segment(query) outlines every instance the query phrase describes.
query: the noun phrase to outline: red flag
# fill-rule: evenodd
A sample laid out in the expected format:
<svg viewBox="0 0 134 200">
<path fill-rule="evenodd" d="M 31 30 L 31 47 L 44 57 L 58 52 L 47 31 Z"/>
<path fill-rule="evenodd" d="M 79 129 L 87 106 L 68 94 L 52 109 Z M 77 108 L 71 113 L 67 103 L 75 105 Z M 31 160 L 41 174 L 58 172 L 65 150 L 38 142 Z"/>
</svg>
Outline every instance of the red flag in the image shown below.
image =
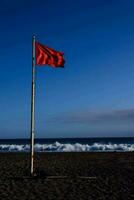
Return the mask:
<svg viewBox="0 0 134 200">
<path fill-rule="evenodd" d="M 36 60 L 36 65 L 45 65 L 47 64 L 53 67 L 64 67 L 65 59 L 64 61 L 63 53 L 58 51 L 54 50 L 53 49 L 43 45 L 38 42 L 35 42 L 35 46 Z"/>
</svg>

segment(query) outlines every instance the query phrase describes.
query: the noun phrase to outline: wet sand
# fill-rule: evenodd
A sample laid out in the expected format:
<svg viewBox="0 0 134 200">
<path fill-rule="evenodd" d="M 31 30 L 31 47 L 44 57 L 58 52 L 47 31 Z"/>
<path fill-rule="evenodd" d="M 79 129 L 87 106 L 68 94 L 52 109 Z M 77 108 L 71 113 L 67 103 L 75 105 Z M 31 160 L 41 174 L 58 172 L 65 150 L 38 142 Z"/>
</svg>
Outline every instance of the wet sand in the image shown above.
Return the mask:
<svg viewBox="0 0 134 200">
<path fill-rule="evenodd" d="M 33 199 L 40 200 L 107 200 L 128 200 L 126 199 L 133 200 L 134 198 L 134 152 L 126 153 L 119 153 L 113 152 L 115 153 L 40 153 L 36 154 L 35 161 L 35 170 L 38 176 L 34 178 L 29 178 L 28 174 L 29 164 L 29 155 L 26 153 L 0 153 L 0 200 L 8 199 L 11 200 L 18 199 L 29 200 Z M 47 178 L 49 176 L 61 176 L 59 177 L 53 179 Z M 90 179 L 87 177 L 97 177 Z"/>
</svg>

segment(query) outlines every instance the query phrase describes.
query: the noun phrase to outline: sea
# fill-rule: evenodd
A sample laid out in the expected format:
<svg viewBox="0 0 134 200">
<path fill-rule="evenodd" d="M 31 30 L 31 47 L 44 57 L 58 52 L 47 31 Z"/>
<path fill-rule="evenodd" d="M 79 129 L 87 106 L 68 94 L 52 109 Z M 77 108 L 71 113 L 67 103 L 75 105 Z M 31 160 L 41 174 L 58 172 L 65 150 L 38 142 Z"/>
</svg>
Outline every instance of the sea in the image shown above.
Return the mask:
<svg viewBox="0 0 134 200">
<path fill-rule="evenodd" d="M 134 151 L 134 137 L 118 137 L 114 138 L 107 137 L 103 138 L 56 138 L 46 139 L 42 138 L 38 139 L 35 139 L 35 143 L 34 148 L 36 152 L 121 152 Z M 28 139 L 0 139 L 0 152 L 29 152 L 30 150 L 30 140 Z"/>
</svg>

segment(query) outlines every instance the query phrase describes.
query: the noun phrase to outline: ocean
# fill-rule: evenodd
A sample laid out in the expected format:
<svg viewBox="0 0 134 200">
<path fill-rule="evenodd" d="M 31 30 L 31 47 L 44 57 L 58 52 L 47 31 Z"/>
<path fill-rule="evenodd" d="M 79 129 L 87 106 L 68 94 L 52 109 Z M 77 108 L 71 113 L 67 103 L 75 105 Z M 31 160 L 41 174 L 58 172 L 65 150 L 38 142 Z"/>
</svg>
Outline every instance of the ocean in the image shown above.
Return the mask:
<svg viewBox="0 0 134 200">
<path fill-rule="evenodd" d="M 114 138 L 106 137 L 104 138 L 65 138 L 41 139 L 35 139 L 35 151 L 38 152 L 112 152 L 117 151 L 119 152 L 134 151 L 134 137 L 126 137 Z M 30 150 L 30 144 L 29 146 L 30 140 L 28 139 L 0 139 L 0 152 L 29 152 Z"/>
</svg>

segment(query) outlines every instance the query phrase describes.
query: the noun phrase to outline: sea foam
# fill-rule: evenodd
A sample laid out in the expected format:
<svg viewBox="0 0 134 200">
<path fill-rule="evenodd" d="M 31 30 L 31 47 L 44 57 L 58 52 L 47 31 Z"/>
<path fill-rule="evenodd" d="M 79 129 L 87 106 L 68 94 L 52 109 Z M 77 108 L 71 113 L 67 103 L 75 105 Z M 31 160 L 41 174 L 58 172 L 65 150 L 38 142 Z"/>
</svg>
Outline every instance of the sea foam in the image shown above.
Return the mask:
<svg viewBox="0 0 134 200">
<path fill-rule="evenodd" d="M 105 144 L 99 143 L 94 143 L 90 145 L 88 144 L 74 143 L 76 144 L 67 143 L 63 144 L 65 143 L 54 142 L 56 143 L 48 144 L 42 144 L 36 143 L 34 147 L 36 152 L 98 152 L 103 151 L 101 152 L 119 151 L 134 151 L 134 144 L 117 144 L 109 143 Z M 31 147 L 27 144 L 0 144 L 0 152 L 29 152 L 30 148 Z"/>
</svg>

